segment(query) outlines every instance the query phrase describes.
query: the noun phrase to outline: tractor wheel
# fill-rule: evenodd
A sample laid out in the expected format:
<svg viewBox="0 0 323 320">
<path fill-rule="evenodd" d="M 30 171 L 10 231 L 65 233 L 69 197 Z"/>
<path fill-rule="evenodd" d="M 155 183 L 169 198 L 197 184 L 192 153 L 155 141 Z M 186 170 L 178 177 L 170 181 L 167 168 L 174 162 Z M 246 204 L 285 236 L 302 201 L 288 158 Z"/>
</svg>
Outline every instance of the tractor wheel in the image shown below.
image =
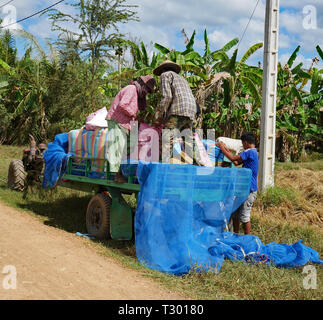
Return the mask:
<svg viewBox="0 0 323 320">
<path fill-rule="evenodd" d="M 8 176 L 8 188 L 12 190 L 20 191 L 24 191 L 26 176 L 26 174 L 22 160 L 16 159 L 11 161 L 9 165 Z"/>
<path fill-rule="evenodd" d="M 110 213 L 112 202 L 111 196 L 107 193 L 99 193 L 93 196 L 88 205 L 86 215 L 86 225 L 88 233 L 94 236 L 99 239 L 110 239 Z"/>
</svg>

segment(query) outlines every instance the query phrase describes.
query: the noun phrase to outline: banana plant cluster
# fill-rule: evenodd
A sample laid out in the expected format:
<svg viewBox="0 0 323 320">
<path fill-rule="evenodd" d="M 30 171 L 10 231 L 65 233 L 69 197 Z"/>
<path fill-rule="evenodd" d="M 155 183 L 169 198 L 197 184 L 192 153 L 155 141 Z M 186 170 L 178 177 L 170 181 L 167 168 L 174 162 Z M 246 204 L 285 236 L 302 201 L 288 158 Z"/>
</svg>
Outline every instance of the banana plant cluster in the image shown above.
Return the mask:
<svg viewBox="0 0 323 320">
<path fill-rule="evenodd" d="M 206 29 L 204 35 L 204 50 L 198 51 L 194 50 L 196 31 L 188 38 L 182 51 L 167 48 L 158 43 L 153 44 L 156 52 L 150 53 L 144 42 L 136 43 L 121 38 L 116 49 L 121 55 L 128 49 L 133 57 L 131 61 L 123 57 L 121 72 L 104 62 L 97 70 L 97 90 L 93 90 L 93 86 L 90 82 L 92 69 L 88 59 L 80 53 L 77 47 L 68 45 L 67 40 L 64 46 L 55 47 L 49 43 L 49 50 L 43 49 L 32 35 L 25 33 L 24 37 L 32 44 L 19 56 L 12 36 L 8 33 L 0 34 L 0 135 L 0 143 L 24 143 L 28 141 L 28 133 L 32 133 L 39 140 L 45 138 L 52 140 L 55 134 L 80 127 L 84 122 L 86 115 L 92 112 L 93 100 L 97 109 L 110 104 L 117 92 L 120 85 L 124 86 L 141 75 L 152 74 L 154 69 L 167 58 L 179 64 L 182 69 L 181 73 L 187 80 L 202 110 L 197 126 L 206 129 L 215 129 L 217 135 L 223 135 L 237 139 L 243 131 L 253 131 L 259 136 L 261 106 L 262 76 L 262 65 L 252 66 L 246 63 L 262 46 L 262 42 L 252 45 L 238 60 L 239 39 L 235 38 L 219 49 L 212 51 Z M 320 47 L 315 47 L 318 53 L 309 69 L 305 70 L 303 64 L 294 65 L 300 48 L 298 45 L 285 65 L 278 65 L 277 106 L 276 120 L 277 126 L 277 158 L 282 161 L 290 160 L 297 161 L 306 146 L 319 151 L 322 144 L 323 70 L 318 68 L 317 61 L 323 61 L 323 53 Z M 155 94 L 149 96 L 149 105 L 148 114 L 142 116 L 146 122 L 152 121 L 161 98 L 156 77 L 157 89 Z"/>
<path fill-rule="evenodd" d="M 276 118 L 277 136 L 277 156 L 280 161 L 286 161 L 290 159 L 295 162 L 299 160 L 307 144 L 317 150 L 322 142 L 322 114 L 321 109 L 323 104 L 322 75 L 323 69 L 319 70 L 314 66 L 318 59 L 314 58 L 310 70 L 304 71 L 302 63 L 294 66 L 300 47 L 299 45 L 292 54 L 286 64 L 283 67 L 279 62 L 278 69 L 278 83 L 277 87 L 278 93 Z M 323 55 L 319 46 L 316 47 L 317 51 L 323 61 Z M 309 91 L 304 90 L 307 84 L 310 84 Z"/>
<path fill-rule="evenodd" d="M 238 38 L 233 39 L 218 50 L 211 51 L 209 38 L 206 29 L 204 35 L 204 51 L 201 53 L 194 50 L 196 31 L 187 39 L 186 48 L 182 51 L 167 48 L 158 43 L 153 44 L 158 51 L 150 59 L 143 41 L 138 45 L 128 40 L 127 44 L 131 51 L 134 63 L 132 67 L 124 68 L 121 74 L 110 74 L 110 81 L 123 79 L 127 84 L 130 79 L 145 74 L 152 74 L 153 70 L 164 60 L 170 60 L 180 65 L 182 69 L 181 73 L 188 81 L 202 110 L 202 114 L 198 122 L 199 127 L 214 128 L 220 133 L 230 136 L 238 135 L 244 129 L 249 130 L 257 124 L 260 113 L 261 101 L 262 69 L 250 66 L 245 63 L 254 53 L 262 47 L 262 43 L 257 43 L 247 50 L 238 62 L 238 49 L 235 49 L 231 58 L 228 53 L 237 46 L 239 42 Z M 253 104 L 253 114 L 245 107 Z"/>
<path fill-rule="evenodd" d="M 120 76 L 126 79 L 148 73 L 152 74 L 153 69 L 166 59 L 173 61 L 180 65 L 182 69 L 181 73 L 188 81 L 203 112 L 198 125 L 204 129 L 214 128 L 218 134 L 238 138 L 243 131 L 254 131 L 259 137 L 260 119 L 262 100 L 261 96 L 263 71 L 260 64 L 256 66 L 247 65 L 247 60 L 262 47 L 263 43 L 257 43 L 251 46 L 238 61 L 238 48 L 239 40 L 235 38 L 218 50 L 211 51 L 209 38 L 205 29 L 204 34 L 204 51 L 201 53 L 194 50 L 196 31 L 187 40 L 185 49 L 180 51 L 167 48 L 158 43 L 153 44 L 158 53 L 153 53 L 152 59 L 149 58 L 145 45 L 142 41 L 139 46 L 134 43 L 129 42 L 134 62 L 133 67 L 125 70 Z M 318 60 L 313 59 L 313 64 L 309 70 L 305 70 L 302 63 L 294 66 L 300 46 L 298 46 L 285 65 L 278 65 L 277 129 L 277 153 L 278 159 L 285 161 L 289 159 L 298 160 L 308 140 L 317 149 L 321 141 L 319 137 L 322 135 L 322 70 L 318 70 L 314 65 Z M 317 46 L 317 51 L 321 60 L 323 60 L 321 47 Z"/>
</svg>

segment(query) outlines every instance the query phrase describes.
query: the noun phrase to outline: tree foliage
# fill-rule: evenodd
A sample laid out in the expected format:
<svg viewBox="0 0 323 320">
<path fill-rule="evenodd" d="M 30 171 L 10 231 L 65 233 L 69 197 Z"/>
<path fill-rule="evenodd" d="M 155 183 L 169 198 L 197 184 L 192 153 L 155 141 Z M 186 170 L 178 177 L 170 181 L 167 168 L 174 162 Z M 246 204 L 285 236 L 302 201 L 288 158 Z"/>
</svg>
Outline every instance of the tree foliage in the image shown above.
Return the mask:
<svg viewBox="0 0 323 320">
<path fill-rule="evenodd" d="M 68 131 L 82 126 L 87 115 L 91 112 L 105 106 L 109 107 L 120 86 L 124 86 L 141 75 L 152 74 L 154 69 L 162 62 L 167 59 L 178 63 L 182 69 L 181 73 L 187 80 L 202 110 L 196 126 L 206 129 L 215 129 L 217 135 L 239 138 L 243 131 L 253 131 L 259 136 L 262 82 L 262 67 L 248 64 L 249 59 L 262 47 L 262 43 L 254 44 L 241 55 L 237 48 L 238 38 L 233 39 L 217 50 L 211 50 L 211 43 L 206 29 L 203 34 L 204 50 L 195 51 L 196 31 L 190 37 L 186 37 L 185 48 L 181 51 L 168 48 L 156 42 L 154 46 L 154 52 L 150 52 L 142 41 L 136 42 L 125 39 L 118 29 L 118 24 L 137 19 L 134 6 L 127 5 L 125 0 L 80 0 L 71 4 L 74 14 L 53 10 L 47 12 L 53 24 L 53 29 L 59 32 L 58 40 L 44 48 L 33 35 L 26 32 L 22 33 L 28 44 L 24 52 L 18 55 L 14 37 L 7 31 L 0 34 L 0 143 L 15 144 L 24 144 L 28 142 L 28 133 L 33 134 L 38 141 L 51 141 L 57 133 Z M 277 125 L 277 156 L 280 161 L 292 160 L 297 161 L 306 147 L 321 151 L 322 140 L 323 70 L 317 68 L 317 62 L 323 59 L 323 52 L 319 45 L 316 49 L 319 57 L 315 57 L 309 69 L 305 70 L 302 64 L 294 65 L 301 48 L 298 46 L 293 52 L 285 65 L 278 64 L 277 103 L 276 121 Z M 157 77 L 157 89 L 155 94 L 149 96 L 148 114 L 142 116 L 146 122 L 153 121 L 160 98 Z M 118 57 L 120 65 L 126 49 L 130 52 L 132 59 L 122 66 L 121 71 L 116 71 L 113 65 Z"/>
</svg>

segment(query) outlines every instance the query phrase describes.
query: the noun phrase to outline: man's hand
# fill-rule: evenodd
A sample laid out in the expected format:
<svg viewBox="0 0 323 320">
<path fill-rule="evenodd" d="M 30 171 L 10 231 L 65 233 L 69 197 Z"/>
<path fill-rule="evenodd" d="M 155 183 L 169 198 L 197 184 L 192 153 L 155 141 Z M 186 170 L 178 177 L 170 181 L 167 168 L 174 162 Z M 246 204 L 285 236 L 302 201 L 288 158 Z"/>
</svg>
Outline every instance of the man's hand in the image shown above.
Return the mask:
<svg viewBox="0 0 323 320">
<path fill-rule="evenodd" d="M 217 142 L 216 146 L 218 146 L 221 150 L 221 151 L 225 150 L 229 151 L 225 143 L 221 141 Z"/>
<path fill-rule="evenodd" d="M 217 142 L 216 146 L 218 146 L 223 153 L 229 160 L 233 162 L 235 166 L 239 164 L 242 161 L 240 156 L 239 155 L 233 156 L 231 152 L 227 147 L 225 143 L 221 141 L 220 141 L 218 142 Z"/>
<path fill-rule="evenodd" d="M 220 141 L 216 143 L 216 147 L 217 145 L 221 150 L 221 147 L 225 144 L 221 141 Z"/>
</svg>

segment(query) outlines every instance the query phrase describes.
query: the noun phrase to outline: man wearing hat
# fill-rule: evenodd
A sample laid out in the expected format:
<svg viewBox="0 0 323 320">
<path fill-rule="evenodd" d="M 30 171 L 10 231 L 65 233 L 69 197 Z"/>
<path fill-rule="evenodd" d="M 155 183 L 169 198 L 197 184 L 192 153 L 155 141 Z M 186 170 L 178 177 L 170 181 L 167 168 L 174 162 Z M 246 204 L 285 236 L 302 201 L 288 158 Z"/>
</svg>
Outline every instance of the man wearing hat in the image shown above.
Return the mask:
<svg viewBox="0 0 323 320">
<path fill-rule="evenodd" d="M 172 150 L 173 141 L 174 139 L 172 130 L 176 129 L 180 132 L 186 129 L 192 130 L 197 109 L 196 102 L 190 87 L 185 78 L 180 75 L 181 67 L 172 61 L 166 60 L 153 71 L 154 75 L 160 76 L 160 87 L 162 98 L 160 105 L 159 112 L 160 115 L 158 121 L 164 123 L 165 129 L 170 129 L 163 132 L 163 141 L 170 141 L 170 145 L 163 143 L 162 150 L 163 158 L 163 162 L 170 162 L 170 150 Z M 186 153 L 192 158 L 193 154 L 191 141 L 186 141 L 185 144 L 187 146 Z"/>
<path fill-rule="evenodd" d="M 147 108 L 146 95 L 154 93 L 155 79 L 150 75 L 138 77 L 137 81 L 131 81 L 129 85 L 125 87 L 116 95 L 107 115 L 109 132 L 108 139 L 107 157 L 110 165 L 110 172 L 116 172 L 116 178 L 115 182 L 121 183 L 127 181 L 122 175 L 120 169 L 120 165 L 123 158 L 130 154 L 130 139 L 131 121 L 136 121 L 138 111 L 143 111 Z"/>
</svg>

